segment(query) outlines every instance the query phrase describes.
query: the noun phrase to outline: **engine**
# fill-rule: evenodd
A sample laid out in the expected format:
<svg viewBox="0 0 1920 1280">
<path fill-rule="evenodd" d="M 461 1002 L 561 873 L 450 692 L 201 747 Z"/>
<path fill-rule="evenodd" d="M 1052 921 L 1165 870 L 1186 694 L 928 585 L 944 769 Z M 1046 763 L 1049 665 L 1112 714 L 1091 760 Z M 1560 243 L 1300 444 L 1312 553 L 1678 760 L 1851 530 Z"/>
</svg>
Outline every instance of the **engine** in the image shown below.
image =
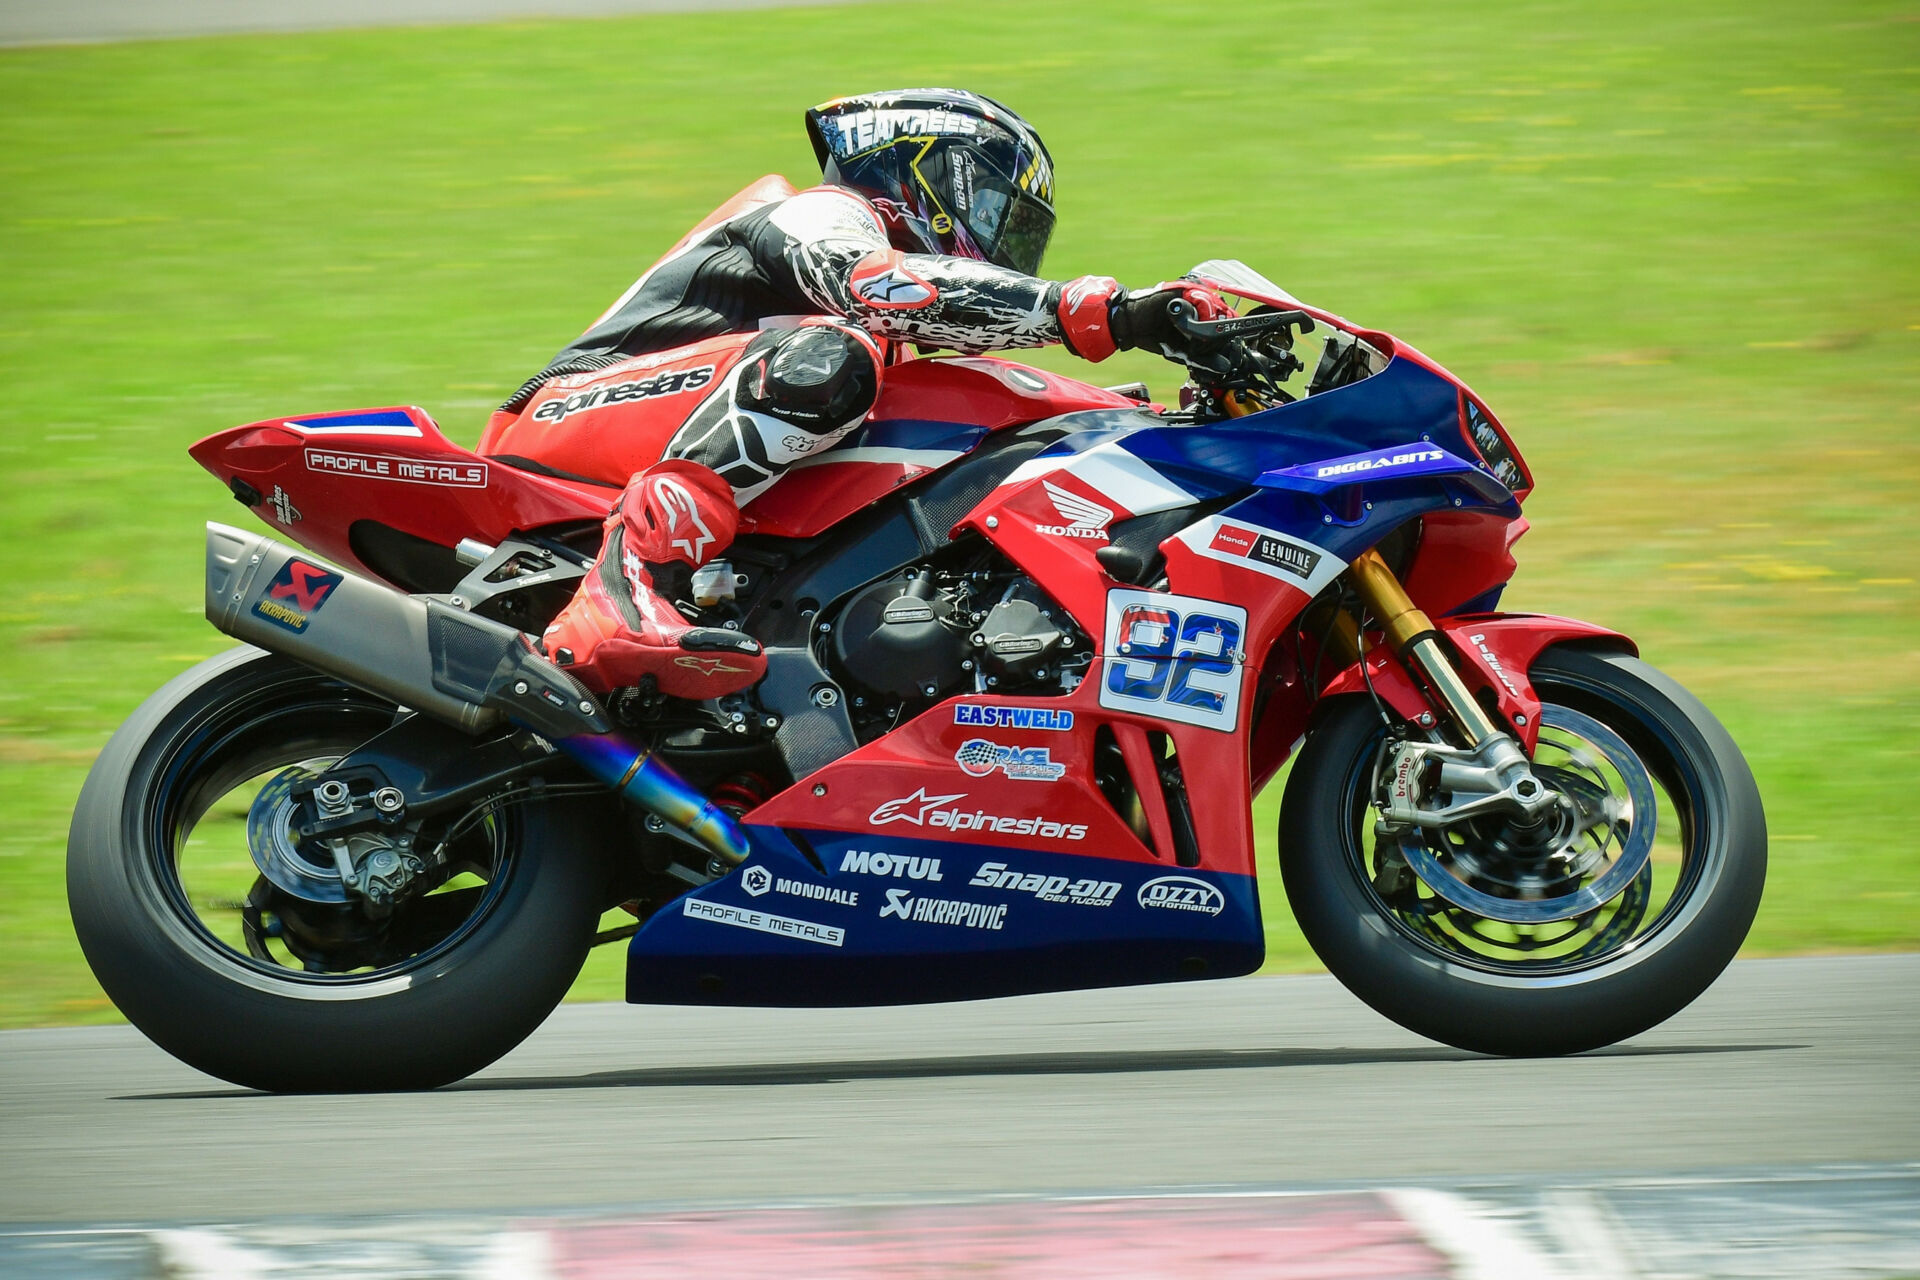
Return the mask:
<svg viewBox="0 0 1920 1280">
<path fill-rule="evenodd" d="M 1070 616 L 1025 575 L 1009 570 L 957 570 L 922 563 L 870 584 L 853 594 L 830 626 L 830 661 L 854 692 L 855 725 L 882 731 L 906 712 L 962 692 L 1056 694 L 1072 690 L 1084 676 L 1092 656 L 1092 645 Z"/>
</svg>

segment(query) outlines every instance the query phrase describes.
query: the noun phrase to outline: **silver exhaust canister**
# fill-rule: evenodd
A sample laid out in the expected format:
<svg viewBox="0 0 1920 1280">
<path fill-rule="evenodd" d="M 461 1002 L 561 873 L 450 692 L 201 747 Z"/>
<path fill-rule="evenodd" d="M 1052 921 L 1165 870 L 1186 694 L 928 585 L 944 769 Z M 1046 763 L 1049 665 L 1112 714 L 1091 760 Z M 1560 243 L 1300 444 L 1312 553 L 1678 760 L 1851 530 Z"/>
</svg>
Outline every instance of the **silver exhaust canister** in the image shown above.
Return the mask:
<svg viewBox="0 0 1920 1280">
<path fill-rule="evenodd" d="M 472 734 L 488 730 L 510 718 L 552 738 L 608 733 L 611 725 L 592 695 L 563 671 L 531 650 L 522 632 L 433 599 L 409 596 L 322 563 L 296 548 L 229 526 L 208 522 L 205 615 L 215 627 L 234 638 L 286 656 Z"/>
</svg>

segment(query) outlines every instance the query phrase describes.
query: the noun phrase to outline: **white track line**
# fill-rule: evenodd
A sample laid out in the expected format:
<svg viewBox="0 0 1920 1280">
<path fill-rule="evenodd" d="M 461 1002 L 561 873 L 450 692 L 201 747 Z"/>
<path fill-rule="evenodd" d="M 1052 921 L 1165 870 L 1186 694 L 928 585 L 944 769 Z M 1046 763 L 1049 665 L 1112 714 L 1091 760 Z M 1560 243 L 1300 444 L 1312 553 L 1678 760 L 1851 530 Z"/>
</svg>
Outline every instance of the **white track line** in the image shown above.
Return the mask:
<svg viewBox="0 0 1920 1280">
<path fill-rule="evenodd" d="M 239 1244 L 215 1229 L 170 1229 L 153 1231 L 151 1237 L 157 1251 L 162 1275 L 169 1280 L 254 1280 L 268 1276 L 277 1268 L 275 1260 L 268 1254 Z"/>
<path fill-rule="evenodd" d="M 1603 1199 L 1590 1189 L 1568 1189 L 1549 1192 L 1540 1197 L 1545 1228 L 1554 1236 L 1568 1262 L 1577 1264 L 1585 1280 L 1639 1280 L 1643 1272 L 1634 1264 L 1629 1237 Z"/>
<path fill-rule="evenodd" d="M 555 1270 L 551 1236 L 547 1230 L 503 1231 L 492 1237 L 482 1257 L 475 1265 L 472 1280 L 554 1280 L 559 1273 Z"/>
<path fill-rule="evenodd" d="M 1384 1190 L 1382 1194 L 1431 1244 L 1455 1263 L 1457 1280 L 1576 1280 L 1553 1259 L 1533 1246 L 1502 1213 L 1459 1194 L 1427 1189 L 1401 1188 Z"/>
</svg>

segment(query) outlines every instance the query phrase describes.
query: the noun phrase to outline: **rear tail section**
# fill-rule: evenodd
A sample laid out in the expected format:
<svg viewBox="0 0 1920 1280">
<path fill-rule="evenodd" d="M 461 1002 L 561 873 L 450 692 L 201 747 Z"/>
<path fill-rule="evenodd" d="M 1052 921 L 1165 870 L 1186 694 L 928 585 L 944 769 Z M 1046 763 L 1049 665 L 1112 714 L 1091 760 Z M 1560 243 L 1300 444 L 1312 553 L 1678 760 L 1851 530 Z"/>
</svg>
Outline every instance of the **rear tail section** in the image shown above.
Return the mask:
<svg viewBox="0 0 1920 1280">
<path fill-rule="evenodd" d="M 409 406 L 264 420 L 218 433 L 193 445 L 189 453 L 259 517 L 322 556 L 411 592 L 445 592 L 466 573 L 453 551 L 464 538 L 496 544 L 515 532 L 573 523 L 596 527 L 617 493 L 594 484 L 531 472 L 475 453 L 448 440 L 425 411 Z"/>
</svg>

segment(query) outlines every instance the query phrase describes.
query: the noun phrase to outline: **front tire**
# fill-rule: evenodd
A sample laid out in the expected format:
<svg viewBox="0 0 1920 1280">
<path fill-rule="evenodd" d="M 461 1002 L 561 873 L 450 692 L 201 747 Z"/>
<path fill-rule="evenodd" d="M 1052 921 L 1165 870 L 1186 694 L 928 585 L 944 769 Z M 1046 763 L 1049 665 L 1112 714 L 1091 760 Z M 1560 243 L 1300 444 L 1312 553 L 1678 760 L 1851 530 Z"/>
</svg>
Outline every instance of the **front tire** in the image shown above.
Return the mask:
<svg viewBox="0 0 1920 1280">
<path fill-rule="evenodd" d="M 242 903 L 233 876 L 252 877 L 245 829 L 234 830 L 261 778 L 287 766 L 334 759 L 392 722 L 393 705 L 282 657 L 243 647 L 209 659 L 163 687 L 122 726 L 96 761 L 79 799 L 69 840 L 68 890 L 76 932 L 93 973 L 121 1011 L 159 1046 L 202 1071 L 253 1089 L 306 1092 L 421 1089 L 458 1080 L 502 1056 L 532 1031 L 564 996 L 588 951 L 605 881 L 583 806 L 527 802 L 493 813 L 459 834 L 468 884 L 413 899 L 357 939 L 350 907 L 328 908 L 289 954 L 303 923 L 300 901 L 278 899 L 279 915 L 260 913 L 273 888 L 262 878 Z M 208 845 L 222 847 L 211 863 L 215 888 L 191 884 L 182 867 L 209 865 Z M 245 910 L 246 929 L 227 917 Z"/>
<path fill-rule="evenodd" d="M 1315 952 L 1344 985 L 1382 1014 L 1422 1035 L 1475 1052 L 1515 1056 L 1565 1055 L 1614 1043 L 1661 1023 L 1695 999 L 1730 963 L 1757 912 L 1765 876 L 1766 834 L 1761 801 L 1750 771 L 1728 733 L 1696 698 L 1659 671 L 1627 655 L 1555 648 L 1542 655 L 1530 673 L 1544 707 L 1563 706 L 1608 728 L 1631 747 L 1663 801 L 1657 816 L 1665 850 L 1629 888 L 1588 919 L 1568 922 L 1551 936 L 1471 916 L 1414 883 L 1376 842 L 1369 800 L 1385 730 L 1374 703 L 1359 697 L 1333 705 L 1310 736 L 1287 786 L 1280 823 L 1281 864 L 1291 906 Z"/>
</svg>

